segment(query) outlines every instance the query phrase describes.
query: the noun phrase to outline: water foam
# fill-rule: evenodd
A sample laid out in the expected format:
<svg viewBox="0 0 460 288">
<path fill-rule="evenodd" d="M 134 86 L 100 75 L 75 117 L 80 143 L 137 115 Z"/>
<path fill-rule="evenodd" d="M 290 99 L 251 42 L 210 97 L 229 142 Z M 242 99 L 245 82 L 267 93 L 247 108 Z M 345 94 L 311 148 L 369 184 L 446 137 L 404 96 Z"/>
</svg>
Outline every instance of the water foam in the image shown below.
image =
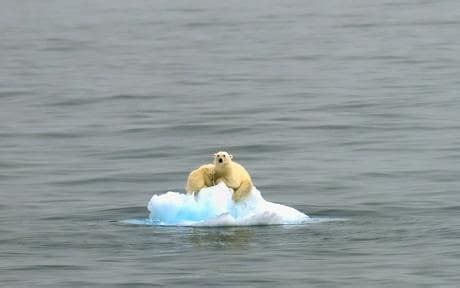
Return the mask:
<svg viewBox="0 0 460 288">
<path fill-rule="evenodd" d="M 156 225 L 195 226 L 238 226 L 261 225 L 300 224 L 309 222 L 311 218 L 305 214 L 291 207 L 266 201 L 258 190 L 254 187 L 248 197 L 242 201 L 235 203 L 232 199 L 232 190 L 227 187 L 223 182 L 215 186 L 202 189 L 197 196 L 189 195 L 170 191 L 164 194 L 158 195 L 153 195 L 148 204 L 148 210 L 150 211 L 149 224 Z"/>
</svg>

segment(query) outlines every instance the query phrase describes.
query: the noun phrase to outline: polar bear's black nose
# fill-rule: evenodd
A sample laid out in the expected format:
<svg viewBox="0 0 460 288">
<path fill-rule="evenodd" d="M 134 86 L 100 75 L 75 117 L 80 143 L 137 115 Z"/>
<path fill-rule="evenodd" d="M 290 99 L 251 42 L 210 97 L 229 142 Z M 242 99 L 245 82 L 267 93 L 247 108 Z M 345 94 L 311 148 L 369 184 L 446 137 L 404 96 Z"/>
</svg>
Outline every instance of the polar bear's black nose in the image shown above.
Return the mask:
<svg viewBox="0 0 460 288">
<path fill-rule="evenodd" d="M 221 159 L 220 157 L 218 161 L 220 162 L 218 163 L 220 163 L 224 162 L 223 161 L 222 157 Z"/>
</svg>

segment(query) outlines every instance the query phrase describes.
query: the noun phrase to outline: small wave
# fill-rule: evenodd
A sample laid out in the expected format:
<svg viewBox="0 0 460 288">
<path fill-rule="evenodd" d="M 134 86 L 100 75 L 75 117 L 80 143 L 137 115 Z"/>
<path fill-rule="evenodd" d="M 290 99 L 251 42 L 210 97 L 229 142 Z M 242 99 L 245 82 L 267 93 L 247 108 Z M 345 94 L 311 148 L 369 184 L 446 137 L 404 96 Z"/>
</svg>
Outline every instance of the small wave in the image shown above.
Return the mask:
<svg viewBox="0 0 460 288">
<path fill-rule="evenodd" d="M 349 219 L 343 218 L 317 217 L 309 217 L 308 219 L 297 224 L 293 223 L 287 224 L 289 223 L 266 223 L 264 224 L 262 223 L 251 225 L 248 223 L 244 224 L 240 223 L 239 225 L 235 223 L 230 223 L 224 219 L 219 220 L 223 220 L 220 224 L 216 218 L 215 221 L 202 222 L 202 223 L 178 225 L 176 224 L 165 224 L 160 221 L 155 219 L 145 218 L 138 218 L 130 219 L 119 221 L 119 223 L 127 224 L 131 225 L 154 226 L 180 226 L 213 227 L 221 227 L 230 226 L 228 227 L 237 226 L 257 226 L 280 225 L 294 225 L 311 224 L 332 222 L 341 221 L 346 221 Z"/>
</svg>

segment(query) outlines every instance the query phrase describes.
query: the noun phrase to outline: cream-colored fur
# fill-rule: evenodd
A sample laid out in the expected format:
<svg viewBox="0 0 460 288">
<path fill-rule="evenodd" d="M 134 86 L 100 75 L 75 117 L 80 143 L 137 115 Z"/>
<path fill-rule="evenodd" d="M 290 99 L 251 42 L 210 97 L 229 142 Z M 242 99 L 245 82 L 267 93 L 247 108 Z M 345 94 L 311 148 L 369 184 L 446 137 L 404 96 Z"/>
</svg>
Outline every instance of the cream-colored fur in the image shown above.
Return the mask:
<svg viewBox="0 0 460 288">
<path fill-rule="evenodd" d="M 215 185 L 214 179 L 215 172 L 215 168 L 213 164 L 205 164 L 194 170 L 188 175 L 187 183 L 185 188 L 188 194 L 198 193 L 202 188 L 209 187 Z"/>
<path fill-rule="evenodd" d="M 241 165 L 233 161 L 233 156 L 225 151 L 221 151 L 214 154 L 214 158 L 215 174 L 216 183 L 223 182 L 230 188 L 234 190 L 233 196 L 232 197 L 235 202 L 237 202 L 243 199 L 248 196 L 252 189 L 253 185 L 252 180 L 249 174 L 245 168 Z"/>
</svg>

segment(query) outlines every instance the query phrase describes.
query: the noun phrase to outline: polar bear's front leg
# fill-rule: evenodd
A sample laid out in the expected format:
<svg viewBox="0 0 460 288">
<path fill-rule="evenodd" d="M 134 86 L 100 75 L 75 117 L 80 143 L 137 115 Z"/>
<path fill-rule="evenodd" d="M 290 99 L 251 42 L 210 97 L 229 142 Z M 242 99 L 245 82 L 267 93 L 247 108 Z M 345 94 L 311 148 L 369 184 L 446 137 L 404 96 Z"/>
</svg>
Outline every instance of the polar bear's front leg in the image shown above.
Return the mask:
<svg viewBox="0 0 460 288">
<path fill-rule="evenodd" d="M 239 187 L 236 190 L 235 189 L 232 197 L 233 201 L 238 202 L 242 200 L 244 198 L 248 196 L 252 189 L 252 183 L 248 181 L 243 181 Z"/>
</svg>

